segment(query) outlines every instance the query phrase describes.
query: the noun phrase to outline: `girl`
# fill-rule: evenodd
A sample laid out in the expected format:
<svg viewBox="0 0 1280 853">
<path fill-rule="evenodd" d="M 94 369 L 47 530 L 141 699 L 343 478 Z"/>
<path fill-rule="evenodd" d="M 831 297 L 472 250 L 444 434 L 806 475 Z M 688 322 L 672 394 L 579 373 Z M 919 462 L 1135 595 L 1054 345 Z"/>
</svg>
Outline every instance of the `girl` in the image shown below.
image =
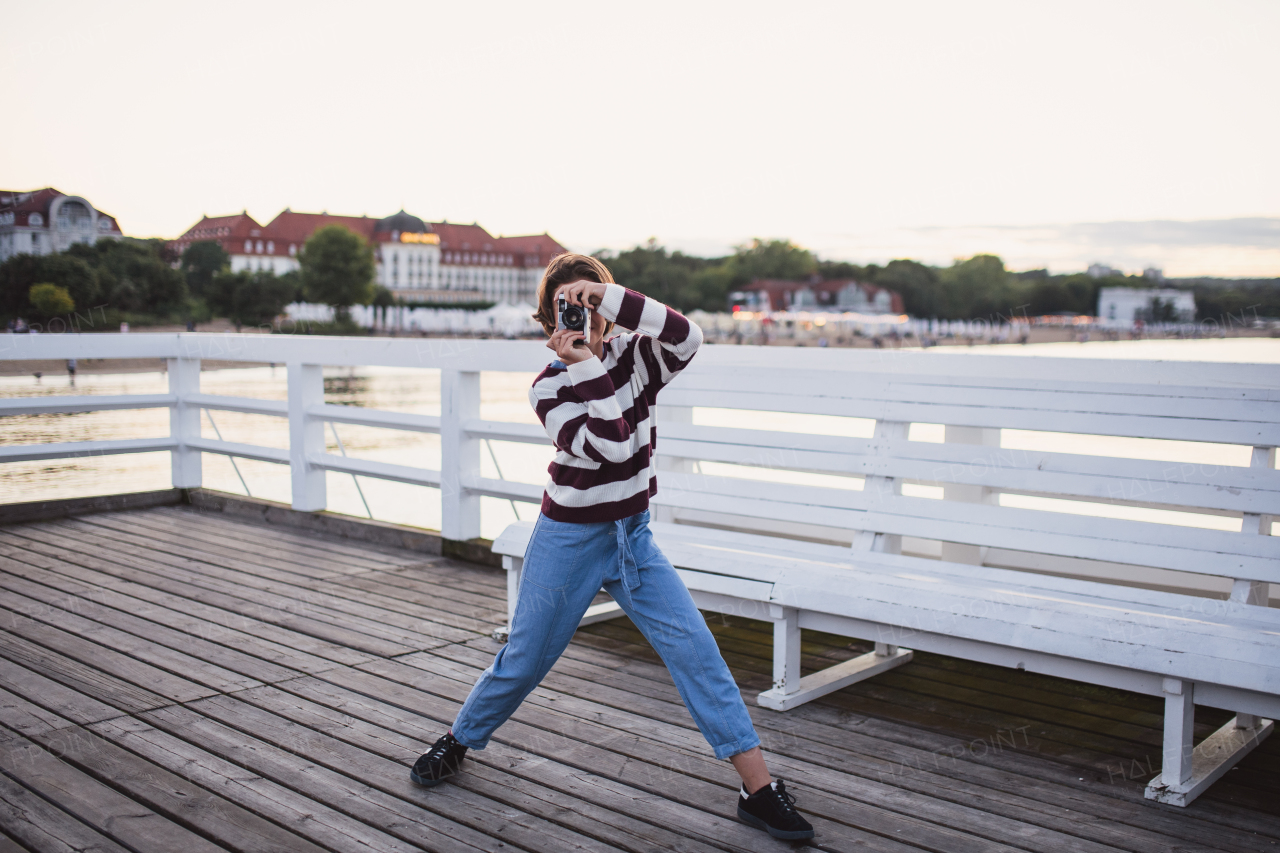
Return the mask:
<svg viewBox="0 0 1280 853">
<path fill-rule="evenodd" d="M 457 772 L 468 748 L 484 749 L 493 733 L 541 681 L 569 643 L 584 612 L 602 585 L 661 655 L 687 708 L 718 759 L 729 759 L 742 778 L 736 812 L 742 820 L 784 840 L 813 838 L 813 827 L 795 810 L 793 796 L 769 775 L 751 719 L 713 637 L 682 581 L 655 543 L 649 528 L 648 501 L 658 490 L 653 458 L 656 429 L 652 411 L 658 393 L 688 365 L 703 339 L 699 327 L 663 304 L 614 283 L 610 272 L 597 258 L 565 253 L 552 260 L 539 284 L 537 314 L 557 358 L 534 380 L 529 399 L 557 450 L 526 556 L 509 640 L 473 687 L 449 732 L 415 762 L 410 778 L 419 785 L 435 786 Z M 592 308 L 589 334 L 556 328 L 557 296 L 572 304 Z M 636 331 L 607 338 L 615 324 Z"/>
</svg>

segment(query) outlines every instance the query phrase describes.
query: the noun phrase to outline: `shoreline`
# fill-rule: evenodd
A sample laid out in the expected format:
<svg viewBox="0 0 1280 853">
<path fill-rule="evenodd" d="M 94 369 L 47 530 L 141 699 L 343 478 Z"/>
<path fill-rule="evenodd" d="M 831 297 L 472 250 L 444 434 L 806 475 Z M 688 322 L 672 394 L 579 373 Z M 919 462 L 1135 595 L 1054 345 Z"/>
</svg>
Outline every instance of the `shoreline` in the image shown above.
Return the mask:
<svg viewBox="0 0 1280 853">
<path fill-rule="evenodd" d="M 943 339 L 927 349 L 941 351 L 954 350 L 1014 355 L 1019 353 L 1061 356 L 1118 355 L 1117 351 L 1173 347 L 1179 348 L 1194 344 L 1207 348 L 1222 347 L 1230 342 L 1259 341 L 1245 346 L 1257 347 L 1267 339 L 1276 341 L 1276 361 L 1280 361 L 1280 340 L 1266 330 L 1234 330 L 1230 335 L 1196 338 L 1156 337 L 1077 340 L 1073 330 L 1048 327 L 1034 328 L 1026 345 L 1017 340 L 991 343 L 977 339 Z M 168 368 L 163 359 L 95 359 L 77 360 L 77 374 L 95 374 L 165 373 Z M 37 372 L 44 378 L 66 377 L 68 373 L 64 359 L 0 360 L 0 377 L 34 376 Z M 263 366 L 253 362 L 209 359 L 202 362 L 202 370 L 248 369 Z M 831 349 L 876 349 L 873 339 L 857 337 L 850 340 L 828 343 Z M 915 339 L 894 339 L 886 337 L 881 339 L 882 349 L 922 351 Z M 815 340 L 776 339 L 765 345 L 777 347 L 818 347 Z M 185 332 L 181 327 L 161 327 L 136 334 Z M 708 344 L 716 346 L 738 346 L 735 342 L 709 339 Z M 422 337 L 445 338 L 465 336 L 428 335 Z M 1130 357 L 1152 357 L 1134 351 Z"/>
</svg>

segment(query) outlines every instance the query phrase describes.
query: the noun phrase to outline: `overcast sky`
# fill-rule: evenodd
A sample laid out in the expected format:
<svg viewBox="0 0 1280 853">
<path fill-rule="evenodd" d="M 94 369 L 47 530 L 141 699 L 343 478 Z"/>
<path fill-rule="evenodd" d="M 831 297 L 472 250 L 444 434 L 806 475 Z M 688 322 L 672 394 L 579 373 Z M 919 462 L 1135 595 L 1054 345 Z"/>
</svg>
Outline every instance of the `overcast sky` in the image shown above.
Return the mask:
<svg viewBox="0 0 1280 853">
<path fill-rule="evenodd" d="M 0 188 L 24 190 L 50 185 L 88 198 L 134 235 L 177 236 L 205 214 L 248 211 L 262 222 L 284 209 L 384 216 L 402 207 L 425 218 L 480 222 L 496 235 L 547 231 L 572 248 L 626 247 L 650 238 L 704 254 L 756 237 L 790 237 L 826 256 L 866 262 L 907 255 L 940 264 L 979 251 L 1000 251 L 1015 268 L 1074 269 L 1096 259 L 1133 269 L 1152 263 L 1172 274 L 1280 275 L 1280 69 L 1280 1 L 1108 2 L 574 3 L 35 3 L 0 0 L 4 131 L 0 135 Z"/>
</svg>

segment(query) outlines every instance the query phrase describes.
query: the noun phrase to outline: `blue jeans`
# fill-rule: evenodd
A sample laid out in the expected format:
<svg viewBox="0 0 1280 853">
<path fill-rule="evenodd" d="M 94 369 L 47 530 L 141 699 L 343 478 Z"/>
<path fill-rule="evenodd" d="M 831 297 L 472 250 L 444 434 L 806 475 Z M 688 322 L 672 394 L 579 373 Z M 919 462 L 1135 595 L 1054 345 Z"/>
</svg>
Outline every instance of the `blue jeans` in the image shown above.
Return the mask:
<svg viewBox="0 0 1280 853">
<path fill-rule="evenodd" d="M 719 760 L 757 747 L 760 743 L 738 689 L 703 618 L 675 569 L 655 544 L 649 527 L 649 511 L 614 522 L 581 524 L 554 521 L 540 514 L 525 555 L 516 609 L 508 641 L 474 685 L 451 728 L 455 738 L 468 748 L 483 749 L 494 731 L 513 714 L 526 696 L 540 683 L 570 642 L 581 618 L 600 588 L 604 587 L 662 657 L 687 708 Z"/>
</svg>

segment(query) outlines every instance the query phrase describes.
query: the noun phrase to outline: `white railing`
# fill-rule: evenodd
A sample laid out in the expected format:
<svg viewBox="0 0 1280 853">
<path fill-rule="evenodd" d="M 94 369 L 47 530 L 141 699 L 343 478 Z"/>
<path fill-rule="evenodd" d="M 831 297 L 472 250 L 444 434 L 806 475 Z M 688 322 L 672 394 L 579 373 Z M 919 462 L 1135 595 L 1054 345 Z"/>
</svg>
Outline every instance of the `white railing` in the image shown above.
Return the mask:
<svg viewBox="0 0 1280 853">
<path fill-rule="evenodd" d="M 537 424 L 484 420 L 479 416 L 482 371 L 537 373 L 551 357 L 541 341 L 454 339 L 135 333 L 131 334 L 0 335 L 0 360 L 77 359 L 164 359 L 168 367 L 168 394 L 52 396 L 0 399 L 0 416 L 152 408 L 170 409 L 170 433 L 163 437 L 0 446 L 0 462 L 162 451 L 172 453 L 172 486 L 201 487 L 203 453 L 289 465 L 294 509 L 314 512 L 327 507 L 326 471 L 437 488 L 441 495 L 441 531 L 446 539 L 467 540 L 481 536 L 481 497 L 540 503 L 542 485 L 481 476 L 482 442 L 550 443 Z M 1252 423 L 1199 426 L 1174 419 L 1112 417 L 1094 431 L 1088 410 L 1068 416 L 1030 402 L 1015 412 L 1010 406 L 1054 390 L 1089 408 L 1097 402 L 1090 394 L 1104 384 L 1124 393 L 1181 386 L 1221 389 L 1238 388 L 1261 401 L 1258 389 L 1280 388 L 1280 371 L 1274 366 L 982 355 L 966 353 L 705 345 L 687 374 L 663 394 L 669 404 L 657 408 L 668 440 L 658 442 L 659 464 L 673 485 L 696 464 L 719 458 L 705 447 L 723 428 L 693 425 L 694 406 L 727 406 L 738 409 L 773 408 L 742 403 L 742 382 L 760 376 L 759 392 L 772 390 L 786 411 L 850 416 L 878 420 L 945 424 L 947 445 L 999 444 L 999 427 L 1274 446 L 1272 434 L 1259 438 Z M 439 417 L 324 403 L 324 366 L 421 368 L 441 371 L 441 408 Z M 438 470 L 334 454 L 326 451 L 326 423 L 350 424 L 440 435 L 441 462 Z M 210 359 L 286 366 L 288 387 L 285 401 L 208 394 L 201 390 L 200 362 Z M 903 484 L 942 485 L 942 499 L 964 501 L 977 483 L 984 503 L 994 503 L 1004 494 L 1038 495 L 1011 473 L 981 474 L 981 466 L 961 465 L 953 476 L 941 477 L 939 463 L 901 474 Z M 246 444 L 201 435 L 203 410 L 233 411 L 288 420 L 287 448 Z M 753 453 L 740 428 L 724 431 L 723 443 L 743 453 L 741 464 L 810 472 L 802 450 L 835 440 L 793 434 L 786 454 L 774 447 Z M 661 492 L 655 506 L 658 519 L 694 521 L 693 515 Z M 938 376 L 960 376 L 971 389 L 954 401 L 955 393 L 921 383 Z M 843 398 L 863 388 L 867 399 L 825 403 L 831 388 L 843 389 Z M 1126 494 L 1105 502 L 1148 507 L 1143 496 Z M 1218 506 L 1209 502 L 1207 513 L 1250 511 L 1248 506 Z M 1100 464 L 1090 456 L 1066 459 L 1091 471 Z M 827 472 L 849 476 L 880 470 L 861 461 L 859 471 Z M 754 415 L 745 410 L 733 425 L 752 426 Z M 978 441 L 967 433 L 980 427 L 992 436 Z M 1077 489 L 1071 500 L 1093 494 Z M 1170 483 L 1165 502 L 1178 491 Z"/>
<path fill-rule="evenodd" d="M 548 352 L 540 342 L 449 339 L 330 338 L 257 335 L 107 334 L 93 335 L 0 335 L 0 360 L 157 358 L 167 361 L 169 393 L 116 396 L 87 395 L 0 399 L 0 416 L 154 408 L 170 409 L 170 431 L 166 437 L 23 445 L 0 445 L 0 463 L 160 451 L 172 453 L 172 486 L 191 489 L 202 485 L 202 454 L 209 453 L 290 465 L 293 508 L 315 512 L 327 508 L 326 472 L 337 472 L 438 488 L 442 495 L 441 533 L 448 539 L 465 540 L 480 536 L 480 496 L 538 503 L 542 486 L 480 476 L 481 441 L 492 440 L 549 445 L 544 431 L 533 425 L 480 419 L 480 376 L 482 371 L 538 372 L 548 361 Z M 439 369 L 441 376 L 441 416 L 432 416 L 324 403 L 323 366 L 376 366 Z M 327 453 L 324 428 L 328 422 L 437 434 L 441 436 L 441 469 L 434 470 Z M 286 401 L 215 395 L 201 392 L 200 365 L 206 359 L 287 365 L 288 396 Z M 286 450 L 201 436 L 202 410 L 230 411 L 288 419 L 290 444 Z"/>
</svg>

